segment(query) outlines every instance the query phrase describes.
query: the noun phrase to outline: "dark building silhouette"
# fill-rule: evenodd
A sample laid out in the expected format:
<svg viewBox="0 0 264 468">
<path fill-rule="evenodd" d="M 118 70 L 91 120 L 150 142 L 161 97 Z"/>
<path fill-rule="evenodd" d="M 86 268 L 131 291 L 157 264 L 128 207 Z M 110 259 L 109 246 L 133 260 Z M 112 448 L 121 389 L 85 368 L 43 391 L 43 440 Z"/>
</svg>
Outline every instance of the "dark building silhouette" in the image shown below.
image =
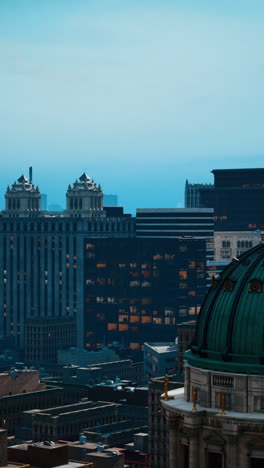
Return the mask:
<svg viewBox="0 0 264 468">
<path fill-rule="evenodd" d="M 205 189 L 214 187 L 213 186 L 213 184 L 203 184 L 197 183 L 193 184 L 188 182 L 187 178 L 185 185 L 185 208 L 200 208 L 202 207 L 201 203 L 200 194 L 200 189 L 205 188 Z"/>
<path fill-rule="evenodd" d="M 6 209 L 0 213 L 0 269 L 2 273 L 0 284 L 0 343 L 12 338 L 15 346 L 25 351 L 26 362 L 55 362 L 58 349 L 74 346 L 87 348 L 117 341 L 138 351 L 145 341 L 169 341 L 175 339 L 175 323 L 197 315 L 206 287 L 205 261 L 213 256 L 213 209 L 180 209 L 138 210 L 136 219 L 125 213 L 122 207 L 103 207 L 103 190 L 85 173 L 69 187 L 66 194 L 67 208 L 61 212 L 41 211 L 41 190 L 33 185 L 32 177 L 21 176 L 6 192 Z"/>
<path fill-rule="evenodd" d="M 263 209 L 264 201 L 264 169 L 233 169 L 213 170 L 214 178 L 214 186 L 210 187 L 203 187 L 199 189 L 201 206 L 209 208 L 214 208 L 215 226 L 215 231 L 244 231 L 260 229 L 264 221 Z"/>
<path fill-rule="evenodd" d="M 144 238 L 140 239 L 134 238 L 113 239 L 101 238 L 87 238 L 85 242 L 85 303 L 84 326 L 84 343 L 87 348 L 110 344 L 115 341 L 119 341 L 124 345 L 130 345 L 131 349 L 140 349 L 145 341 L 171 341 L 175 339 L 176 324 L 191 317 L 196 318 L 206 290 L 206 239 L 169 239 L 165 238 L 153 239 Z"/>
<path fill-rule="evenodd" d="M 6 209 L 0 213 L 0 267 L 2 274 L 0 285 L 0 304 L 2 311 L 0 318 L 0 340 L 4 341 L 11 336 L 14 340 L 14 344 L 23 349 L 26 341 L 26 357 L 30 360 L 42 360 L 45 356 L 54 359 L 57 351 L 60 347 L 83 346 L 83 307 L 84 289 L 83 275 L 84 257 L 83 241 L 88 235 L 92 236 L 126 237 L 135 236 L 135 220 L 127 215 L 123 215 L 122 208 L 111 208 L 111 213 L 106 212 L 102 206 L 102 190 L 84 173 L 67 191 L 67 210 L 61 213 L 41 211 L 41 195 L 39 189 L 23 175 L 6 191 Z M 44 350 L 44 342 L 48 346 Z"/>
</svg>

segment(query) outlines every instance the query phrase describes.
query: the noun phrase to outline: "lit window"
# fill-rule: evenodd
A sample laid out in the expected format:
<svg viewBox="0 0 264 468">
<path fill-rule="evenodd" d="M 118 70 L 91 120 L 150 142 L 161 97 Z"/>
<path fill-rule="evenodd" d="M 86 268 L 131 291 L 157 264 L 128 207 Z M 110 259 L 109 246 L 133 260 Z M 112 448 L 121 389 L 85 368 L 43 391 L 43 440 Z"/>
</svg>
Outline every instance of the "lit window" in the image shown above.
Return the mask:
<svg viewBox="0 0 264 468">
<path fill-rule="evenodd" d="M 130 318 L 130 322 L 132 323 L 136 323 L 140 322 L 140 317 L 135 315 L 131 315 Z"/>
<path fill-rule="evenodd" d="M 148 297 L 142 297 L 142 301 L 141 299 L 142 305 L 150 304 L 152 303 L 152 299 Z"/>
<path fill-rule="evenodd" d="M 119 315 L 119 322 L 127 322 L 128 320 L 128 315 Z"/>
<path fill-rule="evenodd" d="M 108 323 L 107 329 L 110 331 L 117 330 L 117 324 L 115 323 Z"/>
<path fill-rule="evenodd" d="M 131 281 L 130 284 L 131 288 L 132 287 L 140 286 L 140 281 Z"/>
<path fill-rule="evenodd" d="M 162 323 L 162 318 L 156 317 L 153 318 L 153 323 L 156 324 L 157 324 L 161 325 Z M 166 321 L 165 322 L 166 324 Z"/>
<path fill-rule="evenodd" d="M 187 279 L 188 273 L 187 275 L 187 271 L 179 271 L 179 278 L 182 279 Z"/>
<path fill-rule="evenodd" d="M 126 324 L 120 324 L 119 327 L 119 331 L 127 331 L 128 329 L 128 325 Z"/>
<path fill-rule="evenodd" d="M 135 350 L 140 349 L 140 343 L 130 343 L 130 349 Z"/>
<path fill-rule="evenodd" d="M 197 293 L 193 290 L 189 291 L 188 290 L 188 295 L 191 296 L 195 296 L 196 294 Z"/>
<path fill-rule="evenodd" d="M 143 281 L 141 285 L 143 287 L 150 287 L 151 285 L 151 283 L 147 281 Z"/>
<path fill-rule="evenodd" d="M 153 256 L 153 260 L 159 260 L 163 259 L 163 256 L 159 254 L 157 254 Z"/>
<path fill-rule="evenodd" d="M 144 323 L 152 323 L 152 318 L 147 316 L 145 317 L 141 317 L 141 322 Z"/>
</svg>

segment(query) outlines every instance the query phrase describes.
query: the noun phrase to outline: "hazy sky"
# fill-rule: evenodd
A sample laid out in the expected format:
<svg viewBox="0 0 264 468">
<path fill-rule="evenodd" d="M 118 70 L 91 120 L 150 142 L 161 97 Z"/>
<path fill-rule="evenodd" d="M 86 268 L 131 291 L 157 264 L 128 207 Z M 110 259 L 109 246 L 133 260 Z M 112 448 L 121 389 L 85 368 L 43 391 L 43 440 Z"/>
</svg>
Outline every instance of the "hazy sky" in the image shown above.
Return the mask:
<svg viewBox="0 0 264 468">
<path fill-rule="evenodd" d="M 215 168 L 263 167 L 264 143 L 263 119 L 264 107 L 264 0 L 258 0 L 37 0 L 0 0 L 0 190 L 1 204 L 7 183 L 11 183 L 33 164 L 34 181 L 44 193 L 48 193 L 49 200 L 64 204 L 66 187 L 85 171 L 103 186 L 104 193 L 116 193 L 128 211 L 140 207 L 164 207 L 181 206 L 185 179 L 195 182 L 212 182 L 211 170 Z"/>
</svg>

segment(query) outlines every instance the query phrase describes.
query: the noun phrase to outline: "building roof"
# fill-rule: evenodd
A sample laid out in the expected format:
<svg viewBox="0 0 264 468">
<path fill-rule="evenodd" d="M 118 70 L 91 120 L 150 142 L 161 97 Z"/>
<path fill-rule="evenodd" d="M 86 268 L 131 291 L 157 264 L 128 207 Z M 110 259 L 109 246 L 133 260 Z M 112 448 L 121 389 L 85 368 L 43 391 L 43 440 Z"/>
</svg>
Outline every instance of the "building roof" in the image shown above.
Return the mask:
<svg viewBox="0 0 264 468">
<path fill-rule="evenodd" d="M 213 279 L 212 285 L 203 303 L 197 324 L 196 335 L 191 349 L 185 353 L 186 360 L 193 366 L 220 371 L 248 374 L 257 374 L 264 375 L 264 348 L 263 344 L 264 328 L 264 242 L 235 259 L 225 268 L 222 273 Z"/>
<path fill-rule="evenodd" d="M 151 343 L 144 343 L 144 345 L 146 345 L 152 349 L 156 352 L 162 354 L 162 353 L 175 352 L 177 351 L 175 343 L 171 342 L 155 342 Z"/>
</svg>

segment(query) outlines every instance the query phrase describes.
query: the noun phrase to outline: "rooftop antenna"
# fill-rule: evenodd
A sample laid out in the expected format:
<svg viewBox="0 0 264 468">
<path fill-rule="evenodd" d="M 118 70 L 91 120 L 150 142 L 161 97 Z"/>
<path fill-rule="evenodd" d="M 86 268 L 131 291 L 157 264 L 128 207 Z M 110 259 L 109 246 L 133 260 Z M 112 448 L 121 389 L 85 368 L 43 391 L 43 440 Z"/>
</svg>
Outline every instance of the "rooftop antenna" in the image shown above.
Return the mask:
<svg viewBox="0 0 264 468">
<path fill-rule="evenodd" d="M 32 182 L 33 170 L 31 165 L 29 168 L 29 182 L 31 185 Z"/>
</svg>

